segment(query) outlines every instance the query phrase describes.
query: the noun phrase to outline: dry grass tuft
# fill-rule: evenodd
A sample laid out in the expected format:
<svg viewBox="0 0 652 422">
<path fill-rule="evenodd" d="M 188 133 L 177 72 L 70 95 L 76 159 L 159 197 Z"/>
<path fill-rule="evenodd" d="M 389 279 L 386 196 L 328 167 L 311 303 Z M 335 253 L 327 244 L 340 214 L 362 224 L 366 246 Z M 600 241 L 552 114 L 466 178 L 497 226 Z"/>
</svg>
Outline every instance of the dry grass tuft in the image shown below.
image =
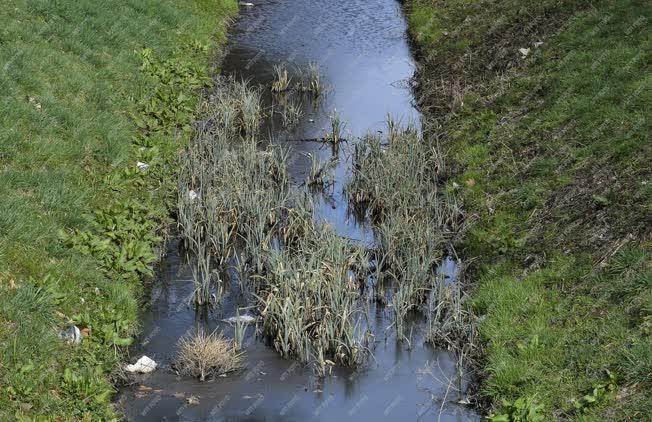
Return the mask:
<svg viewBox="0 0 652 422">
<path fill-rule="evenodd" d="M 175 365 L 178 372 L 183 375 L 187 375 L 198 377 L 201 381 L 231 372 L 235 371 L 243 367 L 243 353 L 239 352 L 234 342 L 224 337 L 222 333 L 218 333 L 214 332 L 208 335 L 202 330 L 198 330 L 197 332 L 191 335 L 181 338 L 178 344 Z"/>
</svg>

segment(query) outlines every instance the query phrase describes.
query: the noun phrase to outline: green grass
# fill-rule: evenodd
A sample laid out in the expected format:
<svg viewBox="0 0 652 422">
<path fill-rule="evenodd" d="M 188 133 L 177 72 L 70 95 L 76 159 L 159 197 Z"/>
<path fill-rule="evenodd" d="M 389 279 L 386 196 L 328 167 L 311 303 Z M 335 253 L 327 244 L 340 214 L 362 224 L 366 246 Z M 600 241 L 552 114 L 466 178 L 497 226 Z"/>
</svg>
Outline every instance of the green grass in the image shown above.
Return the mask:
<svg viewBox="0 0 652 422">
<path fill-rule="evenodd" d="M 150 273 L 158 239 L 153 232 L 164 224 L 170 162 L 185 136 L 187 122 L 194 107 L 195 88 L 202 87 L 210 53 L 206 46 L 224 41 L 226 18 L 236 11 L 232 0 L 196 0 L 179 3 L 168 0 L 112 2 L 100 6 L 89 0 L 71 1 L 10 0 L 0 13 L 0 169 L 0 311 L 0 419 L 43 416 L 66 419 L 109 418 L 114 414 L 108 401 L 113 390 L 107 378 L 121 357 L 120 345 L 128 344 L 137 327 L 137 301 L 141 288 L 137 279 Z M 79 348 L 68 347 L 57 338 L 57 331 L 71 322 L 90 328 L 90 335 Z M 142 173 L 135 168 L 136 160 L 149 162 L 150 169 Z M 62 230 L 69 241 L 61 241 Z M 187 98 L 178 97 L 181 89 Z"/>
<path fill-rule="evenodd" d="M 628 0 L 615 3 L 600 1 L 587 8 L 584 1 L 501 1 L 485 2 L 414 0 L 408 7 L 411 30 L 420 47 L 426 71 L 421 75 L 421 104 L 431 118 L 440 120 L 456 185 L 472 222 L 462 246 L 467 257 L 476 257 L 473 308 L 484 317 L 479 329 L 484 345 L 481 395 L 496 412 L 516 420 L 515 399 L 522 398 L 544 405 L 539 413 L 549 417 L 642 420 L 652 414 L 652 380 L 650 324 L 652 320 L 652 255 L 649 238 L 649 216 L 652 210 L 651 168 L 652 96 L 650 71 L 652 32 L 647 24 L 652 13 L 650 2 Z M 526 47 L 531 50 L 524 59 L 517 49 Z"/>
</svg>

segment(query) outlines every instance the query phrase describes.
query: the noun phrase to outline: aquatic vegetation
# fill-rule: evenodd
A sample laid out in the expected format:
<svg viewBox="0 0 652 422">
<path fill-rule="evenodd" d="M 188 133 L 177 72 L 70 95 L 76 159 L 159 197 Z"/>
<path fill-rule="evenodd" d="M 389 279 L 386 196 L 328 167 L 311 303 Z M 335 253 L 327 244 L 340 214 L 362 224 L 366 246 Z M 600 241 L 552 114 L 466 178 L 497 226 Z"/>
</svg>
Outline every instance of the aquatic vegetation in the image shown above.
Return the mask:
<svg viewBox="0 0 652 422">
<path fill-rule="evenodd" d="M 376 254 L 380 271 L 390 275 L 398 287 L 391 299 L 395 315 L 395 329 L 399 340 L 405 338 L 403 319 L 411 309 L 444 309 L 440 300 L 445 298 L 432 292 L 444 291 L 443 280 L 436 276 L 436 269 L 453 241 L 463 228 L 463 216 L 455 197 L 443 189 L 440 180 L 444 173 L 443 159 L 437 146 L 430 144 L 411 126 L 402 128 L 389 117 L 386 140 L 376 136 L 368 136 L 354 146 L 352 177 L 346 188 L 351 206 L 368 217 L 373 224 L 377 241 Z M 457 297 L 454 306 L 459 307 L 462 299 Z M 457 327 L 466 321 L 456 320 Z M 446 329 L 452 328 L 449 324 L 445 324 Z"/>
<path fill-rule="evenodd" d="M 314 363 L 318 373 L 327 373 L 330 365 L 338 364 L 355 367 L 363 362 L 368 352 L 361 305 L 358 301 L 359 292 L 352 269 L 360 262 L 368 260 L 364 248 L 349 243 L 338 236 L 327 226 L 318 226 L 310 219 L 304 219 L 305 233 L 292 247 L 274 251 L 270 256 L 268 271 L 264 276 L 265 286 L 259 293 L 263 319 L 262 331 L 273 341 L 273 347 L 283 355 Z"/>
<path fill-rule="evenodd" d="M 300 101 L 293 101 L 292 99 L 284 98 L 284 101 L 281 102 L 275 110 L 281 116 L 282 120 L 284 126 L 291 126 L 297 124 L 300 120 L 304 113 L 303 108 L 303 103 Z"/>
<path fill-rule="evenodd" d="M 289 77 L 287 69 L 283 66 L 279 65 L 275 65 L 273 68 L 274 78 L 271 85 L 271 91 L 275 93 L 279 93 L 284 92 L 288 90 L 291 82 L 291 77 Z"/>
<path fill-rule="evenodd" d="M 336 148 L 343 139 L 343 132 L 346 126 L 346 123 L 342 121 L 340 115 L 335 110 L 330 116 L 330 132 L 325 136 L 325 140 L 330 143 Z"/>
<path fill-rule="evenodd" d="M 203 381 L 241 369 L 244 365 L 244 353 L 239 352 L 234 341 L 225 338 L 222 333 L 213 332 L 207 335 L 201 328 L 195 332 L 182 337 L 179 341 L 173 367 L 179 374 L 196 377 Z"/>
<path fill-rule="evenodd" d="M 306 154 L 311 161 L 311 165 L 310 172 L 305 183 L 309 186 L 315 188 L 322 188 L 327 187 L 333 183 L 332 178 L 332 173 L 337 164 L 337 160 L 331 159 L 324 161 L 319 160 L 315 154 Z"/>
<path fill-rule="evenodd" d="M 242 120 L 235 117 L 242 98 L 248 97 L 246 85 L 228 78 L 216 81 L 216 91 L 210 95 L 212 103 L 202 106 L 204 121 L 209 123 L 199 127 L 184 156 L 179 179 L 178 218 L 181 235 L 190 258 L 197 263 L 195 303 L 199 306 L 209 305 L 212 295 L 220 296 L 222 283 L 215 275 L 225 270 L 228 260 L 235 261 L 241 290 L 253 298 L 261 313 L 263 334 L 271 339 L 276 349 L 285 356 L 293 356 L 306 363 L 312 363 L 317 371 L 323 374 L 334 364 L 355 366 L 363 362 L 367 352 L 357 289 L 352 269 L 365 267 L 361 261 L 367 260 L 364 250 L 338 237 L 329 229 L 314 223 L 309 195 L 290 188 L 286 165 L 286 152 L 275 146 L 261 146 L 257 142 L 255 134 L 242 129 Z M 325 182 L 328 164 L 312 176 Z M 242 341 L 243 329 L 236 336 Z"/>
<path fill-rule="evenodd" d="M 322 79 L 319 67 L 315 62 L 309 62 L 307 69 L 299 69 L 298 72 L 300 76 L 300 79 L 295 86 L 295 90 L 301 93 L 311 93 L 314 99 L 320 96 L 326 91 L 326 87 Z"/>
</svg>

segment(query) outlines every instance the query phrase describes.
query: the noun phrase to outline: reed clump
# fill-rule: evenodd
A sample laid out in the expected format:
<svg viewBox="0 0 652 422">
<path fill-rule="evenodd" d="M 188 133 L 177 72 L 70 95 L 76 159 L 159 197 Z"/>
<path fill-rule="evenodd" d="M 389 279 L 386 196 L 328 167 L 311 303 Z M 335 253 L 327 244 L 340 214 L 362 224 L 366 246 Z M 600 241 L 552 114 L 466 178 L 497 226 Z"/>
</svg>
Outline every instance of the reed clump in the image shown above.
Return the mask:
<svg viewBox="0 0 652 422">
<path fill-rule="evenodd" d="M 399 339 L 405 338 L 403 321 L 409 310 L 420 308 L 427 310 L 433 297 L 431 292 L 440 288 L 442 281 L 436 276 L 437 268 L 450 244 L 462 229 L 462 213 L 454 195 L 444 189 L 441 180 L 445 175 L 443 158 L 436 144 L 429 144 L 413 126 L 402 127 L 393 120 L 388 118 L 386 137 L 368 136 L 354 147 L 352 177 L 346 188 L 350 204 L 359 214 L 363 214 L 372 222 L 377 241 L 375 260 L 380 273 L 385 273 L 384 279 L 394 283 L 395 291 L 391 300 L 395 314 L 395 328 Z"/>
<path fill-rule="evenodd" d="M 365 249 L 360 246 L 351 244 L 335 234 L 330 227 L 317 225 L 309 218 L 299 217 L 307 235 L 287 238 L 288 247 L 277 250 L 270 255 L 269 270 L 264 276 L 266 285 L 259 294 L 262 307 L 263 331 L 273 342 L 273 347 L 284 356 L 295 357 L 302 361 L 314 363 L 319 373 L 326 373 L 332 365 L 357 366 L 363 362 L 368 352 L 362 308 L 359 300 L 359 292 L 354 269 L 362 267 L 368 260 Z"/>
<path fill-rule="evenodd" d="M 307 69 L 308 70 L 300 71 L 302 76 L 301 80 L 296 85 L 296 90 L 303 93 L 309 93 L 316 97 L 318 97 L 324 93 L 326 87 L 322 79 L 319 67 L 316 63 L 310 62 Z"/>
<path fill-rule="evenodd" d="M 310 172 L 305 183 L 310 187 L 315 188 L 325 188 L 333 184 L 333 172 L 337 164 L 337 161 L 333 159 L 322 161 L 314 154 L 307 154 L 307 155 L 311 162 Z"/>
<path fill-rule="evenodd" d="M 210 304 L 210 295 L 218 296 L 225 287 L 218 274 L 223 273 L 229 263 L 236 262 L 237 282 L 254 300 L 261 315 L 261 332 L 282 355 L 295 357 L 303 362 L 313 364 L 319 374 L 325 374 L 333 364 L 355 366 L 363 363 L 366 352 L 363 318 L 353 268 L 363 268 L 362 261 L 368 260 L 363 250 L 338 237 L 328 228 L 313 222 L 311 195 L 290 186 L 286 165 L 286 152 L 278 147 L 261 145 L 258 141 L 259 116 L 257 107 L 245 105 L 255 96 L 245 83 L 222 78 L 216 82 L 216 90 L 202 107 L 206 123 L 199 127 L 184 156 L 179 182 L 178 217 L 181 235 L 191 260 L 198 261 L 196 305 Z"/>
<path fill-rule="evenodd" d="M 340 115 L 335 110 L 330 116 L 330 132 L 326 134 L 325 139 L 328 142 L 333 146 L 336 147 L 343 141 L 343 133 L 346 127 L 346 123 L 342 120 Z"/>
<path fill-rule="evenodd" d="M 279 65 L 275 65 L 273 68 L 274 78 L 271 85 L 271 91 L 275 93 L 279 93 L 287 91 L 289 89 L 291 81 L 291 77 L 289 77 L 287 69 L 283 66 Z"/>
</svg>

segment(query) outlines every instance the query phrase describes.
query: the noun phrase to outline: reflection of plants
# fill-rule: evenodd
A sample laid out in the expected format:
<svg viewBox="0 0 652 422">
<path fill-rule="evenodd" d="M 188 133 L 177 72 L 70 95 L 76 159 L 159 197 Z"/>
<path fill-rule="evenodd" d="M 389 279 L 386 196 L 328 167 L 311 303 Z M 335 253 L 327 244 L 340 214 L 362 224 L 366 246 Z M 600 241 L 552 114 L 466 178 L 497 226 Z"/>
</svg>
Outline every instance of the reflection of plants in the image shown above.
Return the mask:
<svg viewBox="0 0 652 422">
<path fill-rule="evenodd" d="M 300 119 L 303 115 L 303 105 L 300 101 L 296 102 L 290 100 L 286 100 L 280 107 L 279 113 L 281 116 L 284 126 L 290 126 L 298 123 Z"/>
<path fill-rule="evenodd" d="M 243 345 L 244 339 L 246 332 L 247 322 L 240 318 L 240 309 L 238 308 L 236 312 L 236 320 L 234 326 L 234 338 L 235 344 L 238 350 L 241 350 Z"/>
</svg>

